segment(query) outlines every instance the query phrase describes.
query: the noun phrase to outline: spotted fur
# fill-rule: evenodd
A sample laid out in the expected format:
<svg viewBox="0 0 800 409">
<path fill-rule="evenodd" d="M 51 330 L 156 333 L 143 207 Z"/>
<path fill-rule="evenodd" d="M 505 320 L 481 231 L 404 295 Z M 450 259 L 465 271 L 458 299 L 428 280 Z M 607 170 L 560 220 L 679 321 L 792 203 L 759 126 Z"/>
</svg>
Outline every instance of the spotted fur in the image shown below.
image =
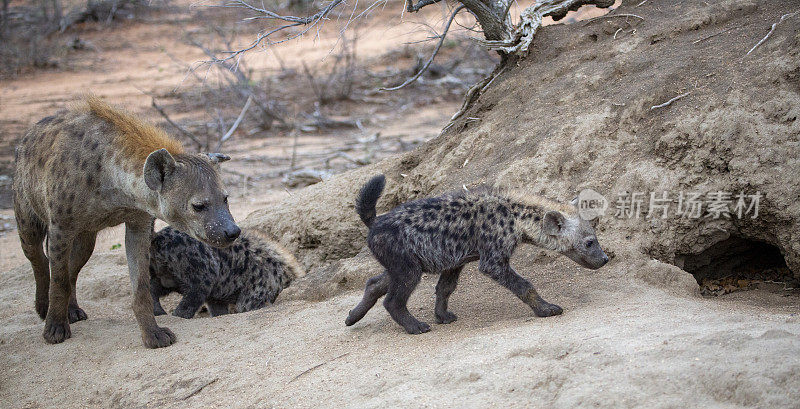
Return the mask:
<svg viewBox="0 0 800 409">
<path fill-rule="evenodd" d="M 447 309 L 448 298 L 455 289 L 461 269 L 468 262 L 479 261 L 479 270 L 507 288 L 532 308 L 537 316 L 549 316 L 563 313 L 561 307 L 544 301 L 529 282 L 517 274 L 509 264 L 509 260 L 519 243 L 529 243 L 564 254 L 585 267 L 597 269 L 609 260 L 599 246 L 592 225 L 579 217 L 574 207 L 517 191 L 500 191 L 462 192 L 417 200 L 403 204 L 376 218 L 374 206 L 385 184 L 383 174 L 371 179 L 362 189 L 357 200 L 357 209 L 369 229 L 367 243 L 374 256 L 385 268 L 385 272 L 368 280 L 363 299 L 349 314 L 345 324 L 351 325 L 360 320 L 380 297 L 388 293 L 384 305 L 394 320 L 412 334 L 427 332 L 431 327 L 411 316 L 407 308 L 407 300 L 419 281 L 423 272 L 441 274 L 436 290 L 437 297 L 435 312 L 437 323 L 450 323 L 457 317 Z"/>
<path fill-rule="evenodd" d="M 212 316 L 227 314 L 231 305 L 235 312 L 244 312 L 262 308 L 274 302 L 279 293 L 295 279 L 304 275 L 304 271 L 290 253 L 278 244 L 267 239 L 252 231 L 245 230 L 234 244 L 225 248 L 214 248 L 168 226 L 156 234 L 152 240 L 150 261 L 151 289 L 154 301 L 154 315 L 166 314 L 158 299 L 174 291 L 184 296 L 172 314 L 185 318 L 192 318 L 205 302 Z"/>
<path fill-rule="evenodd" d="M 218 173 L 218 164 L 224 156 L 184 153 L 179 143 L 157 128 L 91 97 L 74 107 L 44 118 L 31 127 L 22 138 L 15 151 L 14 208 L 23 252 L 31 263 L 36 283 L 35 308 L 40 317 L 45 320 L 44 339 L 50 343 L 59 343 L 71 337 L 70 324 L 88 318 L 78 305 L 75 290 L 78 274 L 93 252 L 97 233 L 104 228 L 126 223 L 125 241 L 129 272 L 134 291 L 133 309 L 140 327 L 143 343 L 152 348 L 169 346 L 177 337 L 167 328 L 159 327 L 155 321 L 149 287 L 148 258 L 154 218 L 160 218 L 201 240 L 220 246 L 230 244 L 238 235 L 239 230 L 229 212 L 226 195 Z"/>
</svg>

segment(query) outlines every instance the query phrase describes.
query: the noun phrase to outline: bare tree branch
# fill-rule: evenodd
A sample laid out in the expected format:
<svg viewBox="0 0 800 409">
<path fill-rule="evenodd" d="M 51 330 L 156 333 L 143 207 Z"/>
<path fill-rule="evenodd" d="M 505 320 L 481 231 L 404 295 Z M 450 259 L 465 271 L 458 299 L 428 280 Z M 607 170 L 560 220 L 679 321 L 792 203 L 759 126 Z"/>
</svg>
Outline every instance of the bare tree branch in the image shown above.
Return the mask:
<svg viewBox="0 0 800 409">
<path fill-rule="evenodd" d="M 238 127 L 245 115 L 251 104 L 253 99 L 251 95 L 247 100 L 239 115 L 229 130 L 220 139 L 214 151 L 218 153 L 223 143 L 229 139 Z"/>
<path fill-rule="evenodd" d="M 392 91 L 401 89 L 417 80 L 429 67 L 438 53 L 445 40 L 447 32 L 448 32 L 452 23 L 458 12 L 467 7 L 462 5 L 454 9 L 445 25 L 442 33 L 439 37 L 439 41 L 436 46 L 431 56 L 416 74 L 398 86 L 387 88 L 381 88 L 380 91 Z"/>
</svg>

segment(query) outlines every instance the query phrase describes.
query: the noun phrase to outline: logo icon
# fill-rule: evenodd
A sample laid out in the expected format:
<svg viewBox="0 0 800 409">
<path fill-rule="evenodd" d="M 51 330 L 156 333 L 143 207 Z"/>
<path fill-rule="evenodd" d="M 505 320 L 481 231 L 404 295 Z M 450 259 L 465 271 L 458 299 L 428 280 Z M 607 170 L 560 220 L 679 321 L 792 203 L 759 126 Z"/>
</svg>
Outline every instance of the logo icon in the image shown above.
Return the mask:
<svg viewBox="0 0 800 409">
<path fill-rule="evenodd" d="M 577 205 L 579 216 L 583 219 L 589 221 L 604 215 L 609 206 L 608 200 L 601 194 L 591 189 L 583 189 L 579 194 L 577 198 Z"/>
</svg>

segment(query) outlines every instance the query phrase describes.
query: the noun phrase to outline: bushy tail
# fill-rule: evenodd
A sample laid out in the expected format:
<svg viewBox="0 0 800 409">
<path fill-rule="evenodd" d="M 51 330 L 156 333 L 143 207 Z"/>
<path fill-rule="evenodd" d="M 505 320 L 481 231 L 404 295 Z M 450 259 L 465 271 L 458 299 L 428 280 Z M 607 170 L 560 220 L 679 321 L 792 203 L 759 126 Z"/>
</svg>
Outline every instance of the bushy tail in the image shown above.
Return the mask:
<svg viewBox="0 0 800 409">
<path fill-rule="evenodd" d="M 361 219 L 367 227 L 371 226 L 376 216 L 376 204 L 384 189 L 385 185 L 385 176 L 381 174 L 371 178 L 361 189 L 356 200 L 356 211 L 359 215 Z"/>
</svg>

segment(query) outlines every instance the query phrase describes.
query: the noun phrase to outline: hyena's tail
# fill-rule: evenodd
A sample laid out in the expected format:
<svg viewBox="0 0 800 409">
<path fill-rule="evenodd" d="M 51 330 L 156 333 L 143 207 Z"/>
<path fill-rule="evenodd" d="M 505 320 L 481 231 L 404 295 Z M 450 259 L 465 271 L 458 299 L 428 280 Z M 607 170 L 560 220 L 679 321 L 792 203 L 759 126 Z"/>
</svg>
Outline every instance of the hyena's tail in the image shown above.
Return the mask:
<svg viewBox="0 0 800 409">
<path fill-rule="evenodd" d="M 361 189 L 356 200 L 356 211 L 359 215 L 361 219 L 367 227 L 371 226 L 376 216 L 376 204 L 384 189 L 385 185 L 385 176 L 381 174 L 371 178 Z"/>
</svg>

